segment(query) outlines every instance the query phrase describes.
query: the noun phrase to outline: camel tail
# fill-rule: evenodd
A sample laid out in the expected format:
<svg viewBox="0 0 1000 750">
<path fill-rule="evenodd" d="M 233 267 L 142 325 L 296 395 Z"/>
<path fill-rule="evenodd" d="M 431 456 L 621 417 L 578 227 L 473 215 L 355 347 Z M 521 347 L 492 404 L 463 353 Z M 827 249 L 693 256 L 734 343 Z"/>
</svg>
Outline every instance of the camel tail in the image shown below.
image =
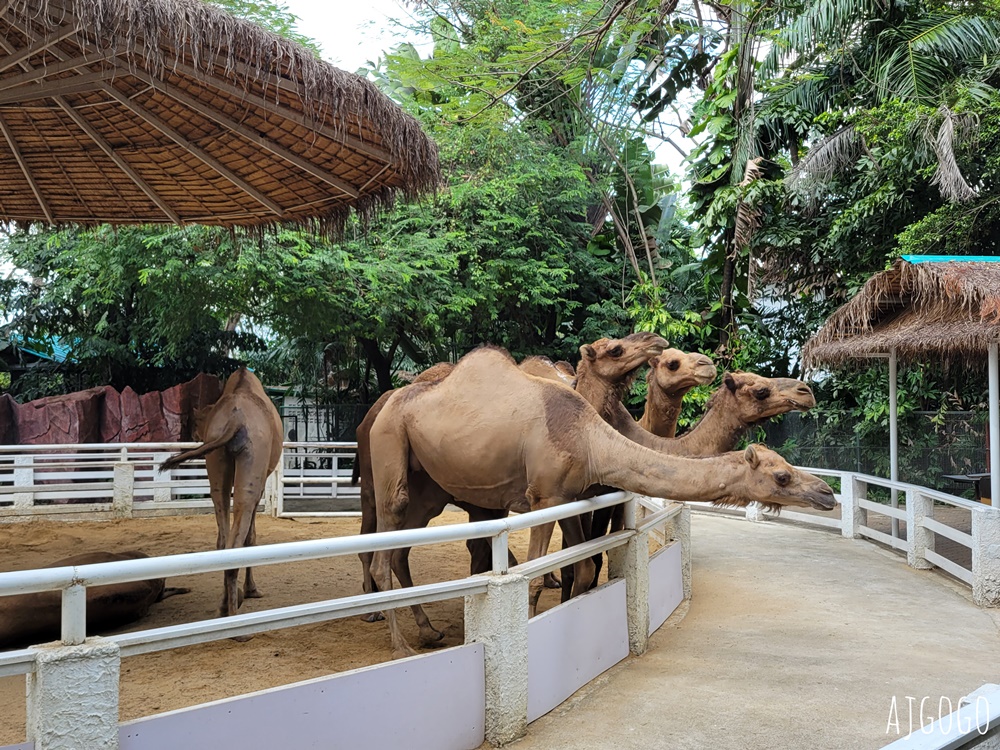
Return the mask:
<svg viewBox="0 0 1000 750">
<path fill-rule="evenodd" d="M 351 485 L 358 485 L 360 478 L 360 468 L 359 451 L 356 450 L 353 466 L 351 478 Z"/>
<path fill-rule="evenodd" d="M 235 421 L 230 419 L 225 425 L 220 435 L 196 448 L 181 452 L 170 457 L 161 464 L 160 471 L 172 470 L 187 461 L 201 457 L 215 449 L 225 446 L 235 435 L 241 426 Z"/>
</svg>

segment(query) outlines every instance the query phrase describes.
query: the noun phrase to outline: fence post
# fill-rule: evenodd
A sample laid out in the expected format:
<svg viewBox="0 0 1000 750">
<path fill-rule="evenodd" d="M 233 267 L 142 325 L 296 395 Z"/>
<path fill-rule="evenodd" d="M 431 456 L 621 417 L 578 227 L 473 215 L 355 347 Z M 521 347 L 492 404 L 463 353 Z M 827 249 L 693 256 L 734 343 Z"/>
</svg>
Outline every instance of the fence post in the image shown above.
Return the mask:
<svg viewBox="0 0 1000 750">
<path fill-rule="evenodd" d="M 527 730 L 528 688 L 528 578 L 522 575 L 487 575 L 487 593 L 465 597 L 465 643 L 483 643 L 485 651 L 485 686 L 486 690 L 485 737 L 494 747 L 504 745 L 524 735 Z"/>
<path fill-rule="evenodd" d="M 925 550 L 934 550 L 934 534 L 928 529 L 924 528 L 921 523 L 925 517 L 933 517 L 933 500 L 922 493 L 908 488 L 905 493 L 906 513 L 907 557 L 908 565 L 918 569 L 928 569 L 933 567 L 932 563 L 928 562 L 924 554 Z"/>
<path fill-rule="evenodd" d="M 126 461 L 119 461 L 114 464 L 113 494 L 112 501 L 112 513 L 115 518 L 132 518 L 134 491 L 134 464 Z"/>
<path fill-rule="evenodd" d="M 32 465 L 35 457 L 30 454 L 23 454 L 14 456 L 13 486 L 34 486 L 34 473 Z M 18 509 L 26 509 L 33 507 L 34 497 L 33 491 L 13 493 L 13 508 Z"/>
<path fill-rule="evenodd" d="M 282 477 L 282 469 L 283 459 L 278 462 L 274 471 L 266 478 L 263 496 L 263 512 L 268 515 L 275 517 L 279 516 L 281 505 L 281 495 L 283 486 Z"/>
<path fill-rule="evenodd" d="M 685 600 L 690 600 L 692 596 L 692 568 L 691 545 L 691 507 L 684 504 L 675 522 L 673 538 L 681 544 L 681 555 L 683 594 Z"/>
<path fill-rule="evenodd" d="M 34 672 L 27 674 L 27 713 L 26 732 L 29 742 L 33 741 L 35 750 L 78 750 L 85 748 L 116 750 L 120 746 L 118 733 L 120 653 L 119 647 L 115 642 L 101 638 L 90 638 L 80 645 L 66 646 L 58 644 L 35 647 Z"/>
<path fill-rule="evenodd" d="M 164 482 L 170 483 L 172 476 L 172 471 L 169 470 L 165 472 L 161 471 L 160 467 L 163 462 L 169 458 L 171 454 L 166 452 L 154 453 L 153 462 L 153 481 L 157 483 Z M 173 499 L 173 487 L 169 484 L 165 487 L 158 487 L 153 489 L 153 502 L 168 502 Z"/>
<path fill-rule="evenodd" d="M 648 647 L 649 625 L 649 532 L 636 532 L 624 545 L 608 550 L 608 578 L 624 578 L 626 583 L 626 605 L 630 652 L 636 655 L 644 654 Z M 636 530 L 636 496 L 632 495 L 626 503 L 625 529 Z"/>
<path fill-rule="evenodd" d="M 763 506 L 756 502 L 750 502 L 745 509 L 745 516 L 747 521 L 754 522 L 762 522 L 767 520 L 767 517 L 765 516 Z"/>
<path fill-rule="evenodd" d="M 1000 509 L 983 506 L 972 511 L 972 552 L 973 598 L 977 605 L 987 607 L 1000 606 Z"/>
<path fill-rule="evenodd" d="M 849 538 L 860 538 L 860 527 L 867 524 L 867 511 L 860 506 L 860 501 L 867 498 L 867 483 L 852 473 L 842 477 L 841 486 L 842 502 L 841 506 L 842 522 L 842 536 Z"/>
</svg>

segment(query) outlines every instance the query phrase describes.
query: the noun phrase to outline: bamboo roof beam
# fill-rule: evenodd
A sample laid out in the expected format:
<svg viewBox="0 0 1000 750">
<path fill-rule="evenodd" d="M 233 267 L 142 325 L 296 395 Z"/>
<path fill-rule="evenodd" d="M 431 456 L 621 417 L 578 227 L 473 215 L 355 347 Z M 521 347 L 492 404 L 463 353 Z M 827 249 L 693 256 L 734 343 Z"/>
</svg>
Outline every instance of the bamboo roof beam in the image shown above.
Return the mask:
<svg viewBox="0 0 1000 750">
<path fill-rule="evenodd" d="M 281 206 L 269 199 L 235 173 L 226 167 L 214 157 L 186 138 L 165 122 L 145 108 L 137 104 L 110 85 L 105 83 L 101 86 L 101 90 L 143 119 L 164 135 L 168 137 L 233 184 L 277 216 L 281 216 L 285 213 Z"/>
<path fill-rule="evenodd" d="M 54 97 L 55 101 L 74 122 L 137 186 L 172 222 L 179 225 L 184 223 L 180 218 L 169 206 L 142 178 L 131 166 L 127 164 L 97 131 L 85 120 L 61 97 Z"/>
<path fill-rule="evenodd" d="M 177 87 L 162 81 L 157 81 L 151 76 L 140 71 L 125 71 L 129 75 L 147 84 L 156 90 L 183 104 L 194 111 L 235 133 L 251 143 L 265 149 L 341 191 L 352 198 L 360 197 L 359 191 L 327 171 L 319 168 L 285 148 L 247 127 L 204 104 Z"/>
<path fill-rule="evenodd" d="M 6 140 L 39 206 L 47 220 L 50 224 L 54 223 L 53 215 L 36 182 L 26 164 L 16 141 L 0 115 L 0 133 Z"/>
</svg>

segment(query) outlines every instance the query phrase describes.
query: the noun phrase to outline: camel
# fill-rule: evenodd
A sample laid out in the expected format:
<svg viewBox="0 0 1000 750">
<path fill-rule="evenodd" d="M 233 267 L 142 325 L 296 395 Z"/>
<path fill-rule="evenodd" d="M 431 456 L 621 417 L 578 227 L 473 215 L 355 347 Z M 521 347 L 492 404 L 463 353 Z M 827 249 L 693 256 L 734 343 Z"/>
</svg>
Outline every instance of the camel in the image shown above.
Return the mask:
<svg viewBox="0 0 1000 750">
<path fill-rule="evenodd" d="M 612 428 L 579 393 L 556 383 L 522 373 L 504 349 L 480 348 L 463 357 L 446 379 L 413 385 L 393 393 L 372 425 L 373 473 L 379 532 L 409 527 L 410 472 L 424 472 L 450 496 L 483 508 L 526 512 L 573 501 L 592 485 L 608 485 L 647 495 L 666 495 L 679 500 L 742 506 L 755 501 L 774 507 L 797 505 L 828 509 L 834 507 L 834 494 L 824 481 L 790 466 L 779 455 L 760 445 L 713 458 L 691 459 L 660 454 L 626 439 Z M 373 579 L 382 591 L 391 589 L 391 551 L 375 552 L 372 568 Z M 394 657 L 415 654 L 400 632 L 393 609 L 387 612 Z M 593 578 L 593 563 L 588 559 L 577 562 L 575 595 Z M 571 545 L 584 541 L 578 517 L 560 522 Z M 544 555 L 549 542 L 532 530 L 528 560 Z"/>
<path fill-rule="evenodd" d="M 395 390 L 382 394 L 356 429 L 357 448 L 351 483 L 360 485 L 361 533 L 374 533 L 377 525 L 374 490 L 372 480 L 371 450 L 369 437 L 371 426 Z M 412 477 L 414 498 L 429 497 L 427 507 L 434 510 L 432 516 L 422 512 L 420 503 L 413 503 L 413 512 L 419 515 L 419 522 L 414 520 L 414 528 L 424 526 L 443 510 L 444 505 L 454 500 L 425 476 Z M 564 361 L 553 363 L 549 358 L 537 355 L 528 357 L 520 364 L 521 371 L 573 387 L 577 375 L 572 365 Z M 490 569 L 492 560 L 489 540 L 475 539 L 466 541 L 471 557 L 471 573 L 476 574 Z M 433 627 L 420 604 L 411 608 L 419 629 L 422 642 L 431 644 L 444 636 Z M 438 381 L 448 376 L 455 366 L 451 363 L 438 363 L 419 374 L 410 385 Z M 408 586 L 413 586 L 408 564 L 409 548 L 396 550 L 392 564 L 398 578 Z M 506 511 L 490 510 L 459 502 L 455 504 L 467 512 L 471 521 L 490 520 L 506 516 Z M 359 554 L 363 571 L 363 591 L 370 593 L 378 590 L 371 577 L 372 552 L 363 552 Z M 559 588 L 561 583 L 550 573 L 545 580 L 546 587 Z M 379 612 L 361 616 L 363 621 L 373 622 L 383 619 Z M 515 566 L 518 562 L 510 555 L 510 563 Z"/>
<path fill-rule="evenodd" d="M 684 395 L 696 386 L 713 382 L 716 376 L 716 367 L 710 358 L 700 353 L 686 353 L 676 349 L 667 349 L 662 354 L 649 360 L 649 370 L 647 374 L 647 392 L 644 412 L 638 424 L 646 430 L 662 437 L 674 437 Z"/>
<path fill-rule="evenodd" d="M 801 381 L 788 378 L 769 378 L 746 372 L 726 373 L 723 384 L 710 398 L 703 416 L 692 430 L 676 438 L 665 438 L 650 433 L 633 420 L 620 400 L 632 382 L 630 373 L 617 374 L 607 363 L 606 344 L 597 341 L 593 346 L 580 348 L 582 357 L 578 373 L 578 391 L 584 388 L 590 401 L 602 404 L 600 413 L 612 426 L 629 439 L 653 450 L 670 455 L 694 457 L 707 457 L 733 450 L 740 440 L 755 426 L 774 416 L 794 410 L 806 411 L 816 405 L 815 398 L 809 386 Z M 587 539 L 596 538 L 621 527 L 621 516 L 613 518 L 616 508 L 596 510 L 589 524 L 583 519 Z M 574 579 L 573 568 L 562 569 L 562 600 L 567 600 L 571 595 Z M 594 556 L 596 573 L 601 572 L 602 556 Z M 596 575 L 591 585 L 596 585 Z"/>
<path fill-rule="evenodd" d="M 147 614 L 151 605 L 173 595 L 188 593 L 190 588 L 165 588 L 165 580 L 161 578 L 125 583 L 88 587 L 86 593 L 86 632 L 90 635 L 108 631 L 142 618 Z M 0 648 L 35 645 L 60 638 L 62 597 L 60 591 L 49 591 L 0 598 Z M 86 565 L 148 557 L 140 551 L 116 553 L 99 551 L 82 554 L 59 560 L 43 567 L 52 568 Z"/>
<path fill-rule="evenodd" d="M 268 475 L 275 469 L 282 454 L 283 433 L 280 416 L 256 376 L 244 367 L 227 378 L 222 395 L 206 414 L 200 415 L 199 436 L 204 442 L 199 447 L 176 454 L 162 463 L 161 471 L 172 469 L 185 462 L 204 455 L 218 530 L 216 549 L 228 549 L 256 545 L 255 521 L 256 509 L 261 499 Z M 220 610 L 221 617 L 235 615 L 241 602 L 238 592 L 238 569 L 224 572 L 224 596 Z M 261 594 L 248 567 L 245 572 L 243 598 L 259 598 Z M 232 496 L 232 525 L 229 517 L 230 497 Z"/>
</svg>

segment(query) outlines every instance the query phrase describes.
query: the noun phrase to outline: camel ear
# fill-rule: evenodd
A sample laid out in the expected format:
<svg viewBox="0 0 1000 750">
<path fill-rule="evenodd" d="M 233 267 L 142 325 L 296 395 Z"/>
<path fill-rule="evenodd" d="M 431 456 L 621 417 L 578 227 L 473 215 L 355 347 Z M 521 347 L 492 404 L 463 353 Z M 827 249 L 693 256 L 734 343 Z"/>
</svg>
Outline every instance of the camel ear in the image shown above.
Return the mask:
<svg viewBox="0 0 1000 750">
<path fill-rule="evenodd" d="M 749 445 L 744 452 L 744 458 L 752 469 L 756 469 L 759 465 L 760 461 L 755 445 Z"/>
<path fill-rule="evenodd" d="M 580 347 L 580 354 L 583 359 L 590 361 L 594 361 L 597 357 L 597 353 L 595 348 L 589 344 L 585 344 Z"/>
<path fill-rule="evenodd" d="M 728 390 L 734 393 L 738 389 L 738 385 L 735 379 L 732 374 L 727 372 L 724 377 L 724 384 Z"/>
</svg>

